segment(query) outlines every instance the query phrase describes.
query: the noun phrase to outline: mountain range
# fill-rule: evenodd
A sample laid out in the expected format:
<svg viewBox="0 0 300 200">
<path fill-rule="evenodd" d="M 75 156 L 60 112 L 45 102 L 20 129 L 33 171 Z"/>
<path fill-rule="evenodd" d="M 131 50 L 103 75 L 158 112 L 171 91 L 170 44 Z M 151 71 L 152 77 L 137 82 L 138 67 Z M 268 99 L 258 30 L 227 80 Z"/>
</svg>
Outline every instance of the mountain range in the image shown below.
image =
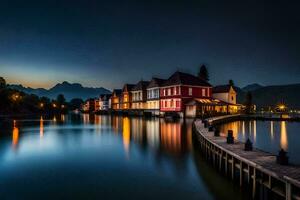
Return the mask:
<svg viewBox="0 0 300 200">
<path fill-rule="evenodd" d="M 80 98 L 84 100 L 89 98 L 98 97 L 103 94 L 109 94 L 112 92 L 111 91 L 102 87 L 98 88 L 88 87 L 83 87 L 81 84 L 77 83 L 69 83 L 65 81 L 66 82 L 60 83 L 49 89 L 40 88 L 34 89 L 29 87 L 25 87 L 21 85 L 16 85 L 12 84 L 7 87 L 18 90 L 24 92 L 28 94 L 34 94 L 38 96 L 43 96 L 47 97 L 51 99 L 56 99 L 56 98 L 59 94 L 63 94 L 65 97 L 67 101 L 69 101 L 74 98 Z"/>
<path fill-rule="evenodd" d="M 243 104 L 245 101 L 247 92 L 251 92 L 253 98 L 253 102 L 257 107 L 259 109 L 263 107 L 273 107 L 280 103 L 285 103 L 289 108 L 294 109 L 300 109 L 300 84 L 281 85 L 269 86 L 263 86 L 259 84 L 255 83 L 246 86 L 242 88 L 236 87 L 235 88 L 237 92 L 237 102 Z M 45 96 L 49 98 L 54 99 L 60 94 L 64 94 L 65 98 L 69 101 L 74 98 L 80 98 L 84 100 L 90 98 L 97 97 L 102 94 L 109 94 L 112 92 L 102 87 L 98 88 L 88 87 L 84 87 L 78 83 L 73 83 L 73 84 L 66 82 L 60 83 L 49 89 L 40 88 L 34 89 L 29 87 L 25 87 L 21 85 L 9 85 L 9 87 L 30 94 L 34 94 L 40 96 Z"/>
<path fill-rule="evenodd" d="M 262 108 L 266 108 L 270 106 L 274 108 L 277 104 L 282 103 L 286 104 L 288 108 L 293 109 L 300 109 L 300 84 L 279 85 L 269 86 L 264 86 L 257 84 L 252 84 L 242 88 L 238 88 L 236 89 L 238 94 L 237 99 L 238 103 L 244 103 L 246 98 L 246 94 L 247 92 L 251 92 L 253 100 L 253 102 L 257 107 L 258 109 Z"/>
</svg>

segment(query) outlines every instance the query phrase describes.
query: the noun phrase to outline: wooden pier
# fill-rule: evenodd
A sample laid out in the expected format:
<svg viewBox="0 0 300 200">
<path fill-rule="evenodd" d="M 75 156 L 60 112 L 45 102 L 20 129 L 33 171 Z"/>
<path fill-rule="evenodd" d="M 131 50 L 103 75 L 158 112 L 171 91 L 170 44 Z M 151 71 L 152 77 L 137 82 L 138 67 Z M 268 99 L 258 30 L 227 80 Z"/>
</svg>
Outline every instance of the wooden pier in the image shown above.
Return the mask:
<svg viewBox="0 0 300 200">
<path fill-rule="evenodd" d="M 296 199 L 300 200 L 300 166 L 290 165 L 281 165 L 276 163 L 276 155 L 254 148 L 252 151 L 244 151 L 245 144 L 235 140 L 233 144 L 227 144 L 225 137 L 219 136 L 214 136 L 214 132 L 210 132 L 204 125 L 201 120 L 197 120 L 194 124 L 193 130 L 200 144 L 200 148 L 210 162 L 222 172 L 229 176 L 234 180 L 238 180 L 241 187 L 246 184 L 252 188 L 252 196 L 254 199 L 257 195 L 257 187 L 264 187 L 282 197 L 288 200 Z M 223 119 L 217 117 L 216 119 L 212 118 L 207 121 L 212 124 L 215 120 L 219 122 Z M 231 117 L 237 117 L 236 115 Z"/>
</svg>

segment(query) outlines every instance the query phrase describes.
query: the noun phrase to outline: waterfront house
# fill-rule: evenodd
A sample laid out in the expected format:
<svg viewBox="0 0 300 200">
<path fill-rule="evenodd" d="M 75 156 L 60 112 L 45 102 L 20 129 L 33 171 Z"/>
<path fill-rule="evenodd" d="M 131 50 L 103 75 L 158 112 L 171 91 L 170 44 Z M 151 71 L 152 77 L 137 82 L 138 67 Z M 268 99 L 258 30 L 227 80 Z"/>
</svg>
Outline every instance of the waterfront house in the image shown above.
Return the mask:
<svg viewBox="0 0 300 200">
<path fill-rule="evenodd" d="M 152 113 L 154 115 L 159 115 L 160 105 L 160 88 L 164 82 L 166 80 L 157 78 L 152 78 L 152 79 L 147 87 L 147 111 Z"/>
<path fill-rule="evenodd" d="M 226 109 L 227 113 L 235 113 L 241 110 L 242 105 L 238 104 L 237 103 L 237 95 L 236 88 L 230 85 L 221 85 L 213 87 L 213 98 L 217 99 L 223 102 L 227 103 L 227 105 Z"/>
<path fill-rule="evenodd" d="M 163 83 L 160 89 L 160 111 L 162 114 L 171 113 L 178 113 L 182 118 L 185 111 L 185 104 L 189 101 L 194 98 L 211 98 L 212 94 L 212 86 L 207 82 L 193 75 L 177 71 L 168 79 Z"/>
<path fill-rule="evenodd" d="M 94 101 L 94 111 L 96 111 L 96 112 L 100 110 L 100 103 L 99 98 L 95 98 Z"/>
<path fill-rule="evenodd" d="M 99 110 L 102 111 L 106 111 L 110 108 L 109 101 L 112 95 L 110 94 L 102 94 L 104 95 L 100 95 L 99 102 Z"/>
<path fill-rule="evenodd" d="M 132 105 L 131 106 L 132 102 L 132 94 L 131 92 L 135 85 L 133 84 L 125 84 L 122 91 L 122 109 L 125 110 L 131 109 Z"/>
<path fill-rule="evenodd" d="M 86 113 L 93 112 L 95 111 L 95 99 L 91 98 L 89 99 L 87 99 L 82 106 L 83 113 L 84 112 Z"/>
<path fill-rule="evenodd" d="M 132 105 L 131 109 L 133 109 L 142 110 L 147 108 L 147 103 L 146 105 L 147 97 L 147 89 L 146 91 L 148 84 L 149 86 L 149 81 L 139 81 L 132 89 L 131 93 L 132 95 Z"/>
<path fill-rule="evenodd" d="M 237 94 L 233 86 L 227 85 L 220 85 L 222 86 L 217 86 L 212 89 L 212 97 L 210 98 L 195 98 L 186 103 L 186 113 L 185 113 L 187 117 L 204 116 L 212 116 L 218 114 L 231 114 L 236 113 L 240 111 L 242 107 L 242 105 L 236 103 L 236 96 Z"/>
<path fill-rule="evenodd" d="M 122 93 L 122 89 L 114 89 L 112 93 L 111 100 L 111 109 L 114 110 L 118 110 L 122 109 L 121 107 Z"/>
</svg>

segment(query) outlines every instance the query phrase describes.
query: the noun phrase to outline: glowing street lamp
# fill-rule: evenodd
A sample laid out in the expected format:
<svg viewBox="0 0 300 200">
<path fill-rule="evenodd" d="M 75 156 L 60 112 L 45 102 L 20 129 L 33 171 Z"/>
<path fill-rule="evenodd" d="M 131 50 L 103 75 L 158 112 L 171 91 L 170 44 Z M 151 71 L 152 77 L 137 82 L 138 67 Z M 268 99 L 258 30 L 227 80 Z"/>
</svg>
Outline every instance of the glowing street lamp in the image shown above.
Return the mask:
<svg viewBox="0 0 300 200">
<path fill-rule="evenodd" d="M 43 108 L 44 106 L 44 104 L 42 103 L 40 103 L 40 108 Z"/>
<path fill-rule="evenodd" d="M 280 104 L 279 106 L 278 104 L 278 108 L 280 111 L 284 111 L 286 108 L 286 106 L 284 104 Z"/>
<path fill-rule="evenodd" d="M 12 97 L 13 102 L 14 101 L 18 101 L 20 98 L 19 94 L 13 94 Z"/>
<path fill-rule="evenodd" d="M 56 108 L 58 106 L 54 103 L 52 104 L 53 108 Z"/>
</svg>

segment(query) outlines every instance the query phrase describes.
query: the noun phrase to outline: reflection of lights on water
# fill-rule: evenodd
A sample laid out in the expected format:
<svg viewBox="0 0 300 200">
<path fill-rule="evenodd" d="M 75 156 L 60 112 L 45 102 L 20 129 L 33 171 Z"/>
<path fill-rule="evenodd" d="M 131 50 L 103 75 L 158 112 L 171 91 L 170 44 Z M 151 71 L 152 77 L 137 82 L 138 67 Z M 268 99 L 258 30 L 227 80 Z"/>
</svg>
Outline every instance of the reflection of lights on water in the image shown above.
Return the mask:
<svg viewBox="0 0 300 200">
<path fill-rule="evenodd" d="M 128 117 L 124 117 L 123 120 L 123 143 L 125 151 L 128 157 L 129 153 L 130 139 L 130 121 Z"/>
<path fill-rule="evenodd" d="M 282 149 L 287 150 L 288 148 L 288 143 L 287 132 L 286 123 L 285 121 L 281 121 L 281 131 L 280 144 Z"/>
<path fill-rule="evenodd" d="M 19 140 L 19 130 L 16 126 L 16 120 L 14 120 L 13 124 L 14 122 L 14 125 L 12 135 L 12 144 L 13 148 L 16 148 L 17 145 Z"/>
<path fill-rule="evenodd" d="M 65 119 L 65 115 L 61 115 L 61 119 L 64 123 Z"/>
<path fill-rule="evenodd" d="M 146 121 L 147 129 L 146 128 L 147 132 L 147 140 L 149 141 L 149 145 L 152 147 L 158 147 L 159 143 L 159 121 L 157 120 L 148 120 L 150 121 Z"/>
<path fill-rule="evenodd" d="M 161 145 L 168 151 L 176 153 L 181 151 L 181 146 L 182 142 L 181 137 L 182 136 L 181 129 L 181 124 L 179 123 L 168 123 L 162 122 L 161 127 Z"/>
<path fill-rule="evenodd" d="M 272 120 L 270 123 L 270 127 L 271 139 L 274 139 L 274 123 Z"/>
<path fill-rule="evenodd" d="M 249 134 L 252 135 L 252 121 L 249 121 Z"/>
<path fill-rule="evenodd" d="M 43 138 L 44 134 L 44 123 L 43 118 L 41 115 L 40 122 L 40 138 Z"/>
<path fill-rule="evenodd" d="M 57 121 L 57 120 L 55 116 L 53 118 L 54 123 L 55 122 Z"/>
<path fill-rule="evenodd" d="M 84 124 L 88 124 L 90 121 L 89 114 L 83 114 L 83 122 Z"/>
<path fill-rule="evenodd" d="M 242 125 L 242 133 L 244 137 L 245 135 L 245 122 L 243 120 Z"/>
</svg>

